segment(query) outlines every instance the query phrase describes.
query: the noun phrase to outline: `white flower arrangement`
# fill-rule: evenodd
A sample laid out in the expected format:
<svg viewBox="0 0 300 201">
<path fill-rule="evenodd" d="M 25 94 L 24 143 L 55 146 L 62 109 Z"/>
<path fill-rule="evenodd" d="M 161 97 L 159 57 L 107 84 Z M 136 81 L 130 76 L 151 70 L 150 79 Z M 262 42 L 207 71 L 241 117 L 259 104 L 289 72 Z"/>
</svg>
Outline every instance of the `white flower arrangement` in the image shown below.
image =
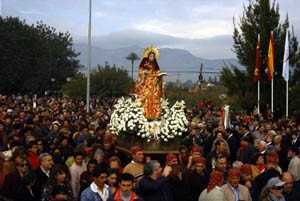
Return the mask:
<svg viewBox="0 0 300 201">
<path fill-rule="evenodd" d="M 134 134 L 149 141 L 154 140 L 160 140 L 166 142 L 177 137 L 182 136 L 183 132 L 187 131 L 188 121 L 184 113 L 185 103 L 184 101 L 177 101 L 170 109 L 168 106 L 168 100 L 161 99 L 162 117 L 161 121 L 154 121 L 148 122 L 144 115 L 144 110 L 140 100 L 136 98 L 127 98 L 121 97 L 118 101 L 114 106 L 115 108 L 111 116 L 110 125 L 111 131 L 118 135 L 125 133 L 129 133 Z"/>
</svg>

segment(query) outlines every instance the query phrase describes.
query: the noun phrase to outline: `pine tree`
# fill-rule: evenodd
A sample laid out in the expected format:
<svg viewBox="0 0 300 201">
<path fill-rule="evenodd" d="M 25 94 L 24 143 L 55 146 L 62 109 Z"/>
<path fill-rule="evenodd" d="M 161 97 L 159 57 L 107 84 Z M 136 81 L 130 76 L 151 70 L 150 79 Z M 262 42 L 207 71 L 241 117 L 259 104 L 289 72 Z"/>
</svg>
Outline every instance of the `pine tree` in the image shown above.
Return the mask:
<svg viewBox="0 0 300 201">
<path fill-rule="evenodd" d="M 274 47 L 275 51 L 274 60 L 275 64 L 274 81 L 274 108 L 279 107 L 284 107 L 285 103 L 285 83 L 281 75 L 283 59 L 286 28 L 289 28 L 288 14 L 283 24 L 280 23 L 279 6 L 274 0 L 271 6 L 269 0 L 257 0 L 255 1 L 249 1 L 249 6 L 244 6 L 243 14 L 239 18 L 239 23 L 234 19 L 234 25 L 233 38 L 234 42 L 233 49 L 239 61 L 246 69 L 239 69 L 234 66 L 229 67 L 225 66 L 222 71 L 220 80 L 228 89 L 228 93 L 232 98 L 233 102 L 238 106 L 248 110 L 252 110 L 253 106 L 257 104 L 257 85 L 253 83 L 253 79 L 255 63 L 256 43 L 258 34 L 260 34 L 260 38 L 261 50 L 260 54 L 261 58 L 261 99 L 260 103 L 262 108 L 267 104 L 269 104 L 271 99 L 271 82 L 267 80 L 266 64 L 270 34 L 272 30 L 274 34 Z M 294 33 L 290 31 L 290 65 L 292 66 L 296 63 L 298 59 L 296 55 L 298 48 L 298 43 Z"/>
</svg>

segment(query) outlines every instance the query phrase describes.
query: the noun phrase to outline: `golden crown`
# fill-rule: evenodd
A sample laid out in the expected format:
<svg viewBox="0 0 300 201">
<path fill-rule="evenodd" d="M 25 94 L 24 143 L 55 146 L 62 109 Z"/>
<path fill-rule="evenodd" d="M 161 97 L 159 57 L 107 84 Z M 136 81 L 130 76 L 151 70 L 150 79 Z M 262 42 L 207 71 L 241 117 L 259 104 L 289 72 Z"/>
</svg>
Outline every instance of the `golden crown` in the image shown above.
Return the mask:
<svg viewBox="0 0 300 201">
<path fill-rule="evenodd" d="M 152 45 L 148 47 L 144 50 L 143 54 L 143 58 L 148 58 L 148 57 L 150 53 L 154 53 L 156 59 L 158 59 L 160 56 L 159 50 Z"/>
</svg>

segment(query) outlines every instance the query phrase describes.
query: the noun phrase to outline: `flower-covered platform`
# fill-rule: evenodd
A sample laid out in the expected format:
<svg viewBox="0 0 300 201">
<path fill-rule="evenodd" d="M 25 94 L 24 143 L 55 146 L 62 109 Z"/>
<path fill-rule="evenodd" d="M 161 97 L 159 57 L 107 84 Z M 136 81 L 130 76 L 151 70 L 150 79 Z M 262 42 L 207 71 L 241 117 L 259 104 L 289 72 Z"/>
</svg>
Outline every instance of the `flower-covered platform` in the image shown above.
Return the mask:
<svg viewBox="0 0 300 201">
<path fill-rule="evenodd" d="M 111 117 L 110 125 L 111 131 L 115 133 L 118 137 L 118 146 L 126 151 L 130 149 L 131 146 L 138 145 L 142 147 L 145 153 L 177 152 L 178 150 L 180 140 L 182 137 L 183 133 L 187 131 L 188 121 L 184 113 L 185 103 L 184 101 L 178 101 L 171 107 L 168 106 L 169 104 L 167 100 L 163 99 L 161 101 L 162 113 L 162 117 L 160 121 L 148 121 L 145 117 L 143 108 L 141 102 L 138 98 L 127 98 L 123 97 L 118 100 L 117 104 L 115 104 L 113 113 Z"/>
</svg>

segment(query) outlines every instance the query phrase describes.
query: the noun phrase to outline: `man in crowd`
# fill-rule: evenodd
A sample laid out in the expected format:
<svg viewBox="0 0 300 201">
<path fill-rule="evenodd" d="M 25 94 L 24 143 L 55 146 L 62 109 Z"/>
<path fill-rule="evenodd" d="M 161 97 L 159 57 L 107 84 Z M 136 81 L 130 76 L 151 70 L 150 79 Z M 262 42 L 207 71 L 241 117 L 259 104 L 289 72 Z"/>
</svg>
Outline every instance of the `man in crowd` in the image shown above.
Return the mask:
<svg viewBox="0 0 300 201">
<path fill-rule="evenodd" d="M 141 180 L 144 174 L 144 163 L 143 165 L 144 155 L 142 149 L 138 146 L 133 146 L 131 149 L 132 161 L 124 167 L 123 173 L 128 173 L 132 174 L 137 181 L 138 182 Z"/>
<path fill-rule="evenodd" d="M 239 170 L 234 168 L 235 169 L 230 169 L 228 172 L 228 183 L 224 184 L 222 187 L 222 189 L 225 195 L 226 200 L 231 201 L 243 200 L 246 201 L 252 201 L 248 188 L 243 185 L 239 184 L 241 175 Z"/>
<path fill-rule="evenodd" d="M 119 181 L 119 188 L 115 194 L 114 197 L 114 201 L 122 201 L 126 200 L 135 201 L 142 201 L 142 199 L 134 192 L 133 191 L 134 178 L 131 174 L 127 173 L 125 173 L 121 175 Z"/>
<path fill-rule="evenodd" d="M 161 175 L 162 168 L 161 168 L 160 164 L 157 160 L 153 160 L 145 164 L 144 171 L 144 176 L 142 180 L 139 183 L 137 190 L 137 194 L 141 196 L 144 200 L 145 201 L 173 201 L 173 196 L 171 191 L 166 181 L 165 177 Z"/>
<path fill-rule="evenodd" d="M 294 188 L 293 179 L 292 175 L 288 172 L 284 172 L 282 175 L 282 181 L 286 183 L 284 185 L 283 194 L 284 196 L 286 201 L 298 201 L 300 197 L 300 193 L 299 189 L 296 189 Z"/>
<path fill-rule="evenodd" d="M 106 201 L 111 200 L 113 199 L 113 195 L 109 187 L 106 183 L 107 179 L 107 173 L 106 169 L 100 166 L 97 166 L 94 171 L 93 174 L 93 181 L 90 186 L 83 191 L 81 195 L 81 199 L 79 200 L 86 201 Z"/>
</svg>

